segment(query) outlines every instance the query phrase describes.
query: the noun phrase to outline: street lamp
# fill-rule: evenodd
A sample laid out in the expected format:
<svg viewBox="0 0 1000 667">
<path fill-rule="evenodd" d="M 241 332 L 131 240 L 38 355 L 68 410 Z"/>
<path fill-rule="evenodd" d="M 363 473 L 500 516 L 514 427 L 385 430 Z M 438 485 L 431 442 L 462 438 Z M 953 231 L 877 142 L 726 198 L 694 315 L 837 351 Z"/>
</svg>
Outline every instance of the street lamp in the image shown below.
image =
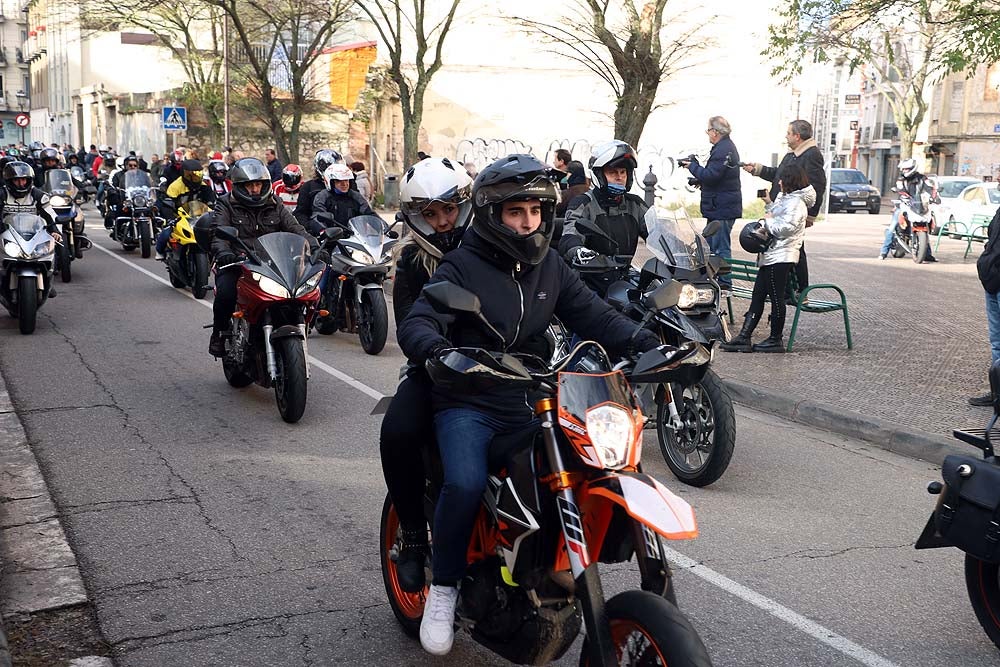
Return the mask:
<svg viewBox="0 0 1000 667">
<path fill-rule="evenodd" d="M 18 100 L 19 111 L 22 113 L 24 112 L 24 106 L 28 98 L 28 96 L 26 92 L 22 90 L 19 90 L 15 93 Z M 23 147 L 25 140 L 25 130 L 24 126 L 21 126 L 21 143 Z"/>
</svg>

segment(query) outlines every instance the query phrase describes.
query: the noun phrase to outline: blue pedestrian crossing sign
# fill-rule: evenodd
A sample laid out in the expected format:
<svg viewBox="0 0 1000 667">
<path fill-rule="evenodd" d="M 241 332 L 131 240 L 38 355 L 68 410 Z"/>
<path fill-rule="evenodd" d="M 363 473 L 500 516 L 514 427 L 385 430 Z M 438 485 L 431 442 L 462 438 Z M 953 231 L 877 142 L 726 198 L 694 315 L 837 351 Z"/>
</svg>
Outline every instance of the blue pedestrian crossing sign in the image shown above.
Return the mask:
<svg viewBox="0 0 1000 667">
<path fill-rule="evenodd" d="M 162 111 L 163 129 L 167 131 L 187 131 L 187 118 L 186 107 L 176 106 L 171 107 L 163 107 Z"/>
</svg>

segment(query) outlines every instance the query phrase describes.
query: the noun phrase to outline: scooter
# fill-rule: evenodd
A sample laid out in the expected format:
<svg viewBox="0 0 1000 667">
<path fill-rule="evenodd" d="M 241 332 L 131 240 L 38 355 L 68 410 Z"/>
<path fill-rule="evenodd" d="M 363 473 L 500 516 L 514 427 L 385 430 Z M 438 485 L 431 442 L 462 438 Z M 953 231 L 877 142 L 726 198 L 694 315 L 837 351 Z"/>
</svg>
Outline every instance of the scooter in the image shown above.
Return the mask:
<svg viewBox="0 0 1000 667">
<path fill-rule="evenodd" d="M 20 332 L 25 335 L 33 333 L 36 327 L 37 311 L 46 301 L 50 292 L 56 245 L 55 239 L 46 231 L 45 221 L 35 214 L 15 214 L 4 218 L 4 231 L 0 233 L 2 277 L 0 281 L 0 301 L 12 317 L 18 318 Z"/>
</svg>

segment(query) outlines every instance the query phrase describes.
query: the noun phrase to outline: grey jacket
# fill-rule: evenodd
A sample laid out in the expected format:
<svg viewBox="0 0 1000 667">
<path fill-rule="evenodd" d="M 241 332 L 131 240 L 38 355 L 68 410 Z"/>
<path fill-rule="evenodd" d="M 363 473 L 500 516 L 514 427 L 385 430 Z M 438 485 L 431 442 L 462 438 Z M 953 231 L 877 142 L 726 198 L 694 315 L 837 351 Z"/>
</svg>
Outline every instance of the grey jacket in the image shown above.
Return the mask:
<svg viewBox="0 0 1000 667">
<path fill-rule="evenodd" d="M 807 211 L 816 201 L 815 189 L 810 185 L 802 189 L 787 194 L 783 193 L 768 207 L 768 213 L 765 219 L 765 226 L 774 239 L 767 249 L 758 255 L 758 266 L 766 266 L 781 263 L 797 263 L 804 239 Z"/>
</svg>

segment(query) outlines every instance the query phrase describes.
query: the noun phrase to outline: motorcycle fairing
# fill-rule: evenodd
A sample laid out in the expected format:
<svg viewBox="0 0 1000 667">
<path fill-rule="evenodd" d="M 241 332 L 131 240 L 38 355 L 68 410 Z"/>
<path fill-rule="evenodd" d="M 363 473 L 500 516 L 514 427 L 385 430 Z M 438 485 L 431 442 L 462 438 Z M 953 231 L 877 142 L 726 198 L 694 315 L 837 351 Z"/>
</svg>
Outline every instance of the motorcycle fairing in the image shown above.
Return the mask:
<svg viewBox="0 0 1000 667">
<path fill-rule="evenodd" d="M 578 492 L 578 502 L 585 508 L 601 499 L 622 506 L 631 517 L 665 538 L 675 540 L 695 538 L 699 534 L 693 510 L 688 503 L 674 494 L 652 477 L 642 473 L 621 471 L 585 482 Z M 592 548 L 599 549 L 600 545 L 594 544 Z"/>
<path fill-rule="evenodd" d="M 702 331 L 688 316 L 677 309 L 673 308 L 657 313 L 656 319 L 661 323 L 679 330 L 684 337 L 689 340 L 708 345 L 709 341 Z"/>
</svg>

